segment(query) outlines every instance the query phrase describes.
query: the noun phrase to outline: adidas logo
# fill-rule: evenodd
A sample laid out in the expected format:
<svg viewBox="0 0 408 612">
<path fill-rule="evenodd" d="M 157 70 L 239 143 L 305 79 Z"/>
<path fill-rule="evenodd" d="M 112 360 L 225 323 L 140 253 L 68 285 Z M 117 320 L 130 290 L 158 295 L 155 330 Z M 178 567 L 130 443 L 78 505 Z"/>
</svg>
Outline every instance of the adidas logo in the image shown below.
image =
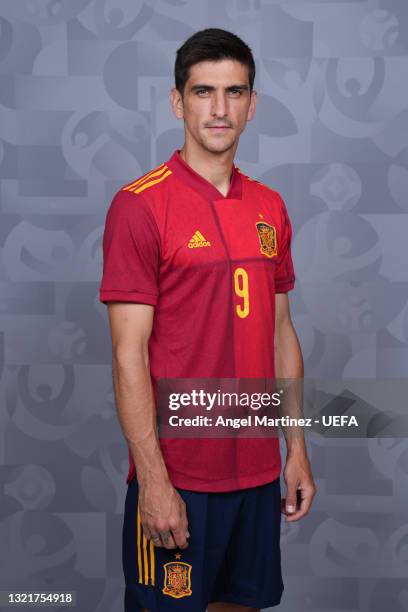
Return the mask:
<svg viewBox="0 0 408 612">
<path fill-rule="evenodd" d="M 197 230 L 192 237 L 188 243 L 188 247 L 190 248 L 194 248 L 207 247 L 211 246 L 211 243 L 205 239 L 203 235 Z"/>
</svg>

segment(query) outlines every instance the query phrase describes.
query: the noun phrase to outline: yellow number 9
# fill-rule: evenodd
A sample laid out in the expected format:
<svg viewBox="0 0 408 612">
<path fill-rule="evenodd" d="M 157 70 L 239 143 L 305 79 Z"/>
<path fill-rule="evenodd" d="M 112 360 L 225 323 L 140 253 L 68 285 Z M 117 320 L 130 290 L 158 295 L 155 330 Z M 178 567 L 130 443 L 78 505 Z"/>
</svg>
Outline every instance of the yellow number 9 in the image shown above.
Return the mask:
<svg viewBox="0 0 408 612">
<path fill-rule="evenodd" d="M 240 267 L 235 269 L 234 274 L 234 288 L 235 292 L 239 297 L 243 298 L 243 304 L 236 304 L 236 313 L 240 318 L 244 318 L 248 316 L 249 312 L 249 302 L 248 279 L 248 275 L 245 269 Z"/>
</svg>

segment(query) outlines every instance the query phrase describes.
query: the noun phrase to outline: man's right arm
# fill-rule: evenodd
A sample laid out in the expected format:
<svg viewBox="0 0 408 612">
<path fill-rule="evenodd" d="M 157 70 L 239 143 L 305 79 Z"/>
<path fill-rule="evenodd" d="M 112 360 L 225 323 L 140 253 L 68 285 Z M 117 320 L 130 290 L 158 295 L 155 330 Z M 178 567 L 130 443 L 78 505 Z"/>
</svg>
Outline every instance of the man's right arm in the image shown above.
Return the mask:
<svg viewBox="0 0 408 612">
<path fill-rule="evenodd" d="M 139 507 L 144 534 L 148 539 L 171 532 L 168 536 L 162 535 L 162 540 L 166 548 L 180 547 L 184 549 L 187 545 L 188 528 L 185 504 L 177 491 L 170 482 L 158 440 L 156 422 L 156 410 L 150 372 L 148 346 L 153 321 L 154 307 L 146 304 L 113 301 L 108 303 L 108 312 L 112 343 L 112 374 L 119 421 L 135 463 L 139 489 Z M 155 542 L 156 547 L 162 545 Z"/>
</svg>

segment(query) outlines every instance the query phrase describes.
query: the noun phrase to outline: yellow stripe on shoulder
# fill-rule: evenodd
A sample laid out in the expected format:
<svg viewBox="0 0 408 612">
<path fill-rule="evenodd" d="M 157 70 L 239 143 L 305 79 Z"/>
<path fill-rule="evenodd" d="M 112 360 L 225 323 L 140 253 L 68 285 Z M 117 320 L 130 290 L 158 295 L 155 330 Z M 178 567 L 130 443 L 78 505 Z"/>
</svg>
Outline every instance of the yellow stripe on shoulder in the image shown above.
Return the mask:
<svg viewBox="0 0 408 612">
<path fill-rule="evenodd" d="M 137 194 L 153 186 L 154 185 L 159 183 L 163 181 L 169 176 L 173 173 L 170 169 L 166 169 L 166 171 L 157 178 L 153 180 L 150 180 L 151 177 L 146 181 L 142 184 L 135 187 L 130 190 L 131 191 Z"/>
<path fill-rule="evenodd" d="M 165 163 L 163 162 L 162 164 L 140 177 L 136 180 L 124 186 L 122 190 L 127 191 L 127 190 L 131 190 L 135 187 L 139 185 L 152 177 L 157 176 L 165 170 Z"/>
</svg>

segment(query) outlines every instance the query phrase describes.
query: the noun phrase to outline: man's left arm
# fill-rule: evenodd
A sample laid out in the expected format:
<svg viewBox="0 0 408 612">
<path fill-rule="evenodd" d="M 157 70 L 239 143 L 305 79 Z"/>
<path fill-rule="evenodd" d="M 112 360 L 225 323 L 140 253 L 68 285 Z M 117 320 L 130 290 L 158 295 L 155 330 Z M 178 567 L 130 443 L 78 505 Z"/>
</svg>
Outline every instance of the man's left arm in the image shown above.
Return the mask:
<svg viewBox="0 0 408 612">
<path fill-rule="evenodd" d="M 289 386 L 288 396 L 285 401 L 290 404 L 289 411 L 292 416 L 302 417 L 303 411 L 303 383 L 304 371 L 303 360 L 300 345 L 290 315 L 288 293 L 277 293 L 275 297 L 276 301 L 275 332 L 274 346 L 275 358 L 275 370 L 276 378 L 285 380 L 294 379 L 299 382 Z M 282 499 L 282 512 L 286 515 L 288 523 L 297 521 L 309 512 L 316 489 L 308 456 L 304 437 L 303 428 L 296 428 L 295 434 L 283 428 L 287 449 L 287 457 L 283 474 L 287 489 L 286 499 Z"/>
</svg>

